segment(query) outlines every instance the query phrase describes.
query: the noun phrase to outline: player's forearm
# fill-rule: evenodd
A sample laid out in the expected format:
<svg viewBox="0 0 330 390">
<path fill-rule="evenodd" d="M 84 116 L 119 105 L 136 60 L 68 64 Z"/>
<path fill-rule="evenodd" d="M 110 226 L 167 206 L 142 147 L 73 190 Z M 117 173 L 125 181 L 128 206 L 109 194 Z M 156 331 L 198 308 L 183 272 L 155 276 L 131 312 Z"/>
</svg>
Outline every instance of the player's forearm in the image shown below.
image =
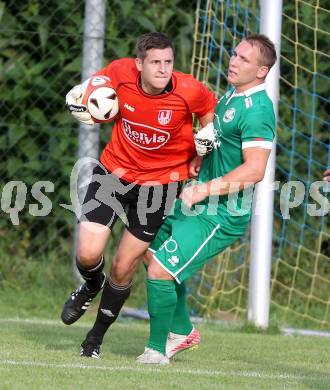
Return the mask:
<svg viewBox="0 0 330 390">
<path fill-rule="evenodd" d="M 212 112 L 210 112 L 203 116 L 204 117 L 199 118 L 199 121 L 202 127 L 205 127 L 208 123 L 213 122 L 214 117 L 214 113 Z"/>
<path fill-rule="evenodd" d="M 255 184 L 263 179 L 265 170 L 265 167 L 259 167 L 251 166 L 248 164 L 244 163 L 232 171 L 222 177 L 212 180 L 207 183 L 208 191 L 209 195 L 225 195 L 237 192 Z"/>
</svg>

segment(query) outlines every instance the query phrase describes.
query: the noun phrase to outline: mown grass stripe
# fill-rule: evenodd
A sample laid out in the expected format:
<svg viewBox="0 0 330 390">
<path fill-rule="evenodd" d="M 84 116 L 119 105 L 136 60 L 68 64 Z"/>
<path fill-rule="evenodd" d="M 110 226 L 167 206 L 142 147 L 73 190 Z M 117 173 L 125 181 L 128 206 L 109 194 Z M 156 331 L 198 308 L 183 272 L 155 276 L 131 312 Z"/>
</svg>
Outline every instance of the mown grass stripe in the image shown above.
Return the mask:
<svg viewBox="0 0 330 390">
<path fill-rule="evenodd" d="M 169 372 L 177 374 L 185 374 L 197 376 L 224 377 L 240 377 L 251 378 L 270 379 L 303 381 L 307 380 L 312 381 L 320 381 L 323 376 L 309 376 L 289 374 L 270 374 L 262 372 L 248 371 L 226 371 L 216 370 L 185 369 L 171 368 L 171 366 L 161 366 L 163 367 L 155 366 L 151 367 L 139 366 L 109 366 L 97 365 L 75 364 L 61 364 L 46 362 L 25 361 L 7 360 L 0 360 L 0 365 L 7 366 L 29 366 L 45 368 L 66 369 L 84 369 L 101 370 L 112 371 L 152 373 L 157 372 Z"/>
</svg>

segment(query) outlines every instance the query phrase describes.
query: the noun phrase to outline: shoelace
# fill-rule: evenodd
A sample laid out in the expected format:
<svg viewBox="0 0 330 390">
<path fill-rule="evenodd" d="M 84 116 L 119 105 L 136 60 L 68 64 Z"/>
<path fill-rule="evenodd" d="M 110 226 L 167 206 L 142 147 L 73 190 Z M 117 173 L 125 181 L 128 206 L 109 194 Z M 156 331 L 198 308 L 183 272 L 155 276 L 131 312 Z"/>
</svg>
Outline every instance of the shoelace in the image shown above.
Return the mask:
<svg viewBox="0 0 330 390">
<path fill-rule="evenodd" d="M 82 288 L 83 287 L 79 287 L 78 289 L 71 293 L 71 296 L 74 301 L 78 296 L 83 294 L 86 295 L 88 295 L 84 292 L 81 292 Z M 91 302 L 93 298 L 92 297 L 88 297 L 84 296 L 86 297 L 80 297 L 85 299 L 83 300 L 82 300 L 81 304 L 86 305 L 86 304 Z"/>
</svg>

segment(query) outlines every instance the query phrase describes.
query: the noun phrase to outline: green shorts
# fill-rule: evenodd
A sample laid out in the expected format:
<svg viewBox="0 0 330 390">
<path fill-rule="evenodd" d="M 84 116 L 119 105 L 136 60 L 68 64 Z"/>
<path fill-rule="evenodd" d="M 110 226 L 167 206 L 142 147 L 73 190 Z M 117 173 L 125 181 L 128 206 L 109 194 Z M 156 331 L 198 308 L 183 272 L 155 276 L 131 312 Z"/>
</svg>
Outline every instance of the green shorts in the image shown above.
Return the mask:
<svg viewBox="0 0 330 390">
<path fill-rule="evenodd" d="M 227 215 L 216 215 L 211 216 L 206 213 L 188 216 L 183 214 L 180 207 L 181 201 L 177 201 L 175 207 L 174 215 L 169 215 L 165 220 L 158 232 L 156 237 L 150 245 L 149 250 L 154 253 L 154 258 L 179 284 L 190 277 L 200 269 L 211 259 L 231 245 L 245 233 L 249 221 L 249 217 L 234 217 Z"/>
</svg>

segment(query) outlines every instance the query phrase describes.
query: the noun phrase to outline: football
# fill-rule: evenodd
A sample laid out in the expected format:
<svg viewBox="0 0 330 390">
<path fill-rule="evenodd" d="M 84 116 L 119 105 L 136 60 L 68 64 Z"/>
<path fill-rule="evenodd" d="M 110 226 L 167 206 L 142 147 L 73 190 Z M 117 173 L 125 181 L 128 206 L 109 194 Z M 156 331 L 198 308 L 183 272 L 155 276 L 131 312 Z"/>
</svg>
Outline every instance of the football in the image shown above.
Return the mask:
<svg viewBox="0 0 330 390">
<path fill-rule="evenodd" d="M 86 90 L 82 99 L 82 104 L 86 105 L 86 106 L 94 121 L 98 123 L 111 122 L 118 113 L 119 111 L 119 105 L 117 96 L 116 92 L 112 86 L 109 78 L 104 76 L 97 76 L 91 78 Z"/>
</svg>

